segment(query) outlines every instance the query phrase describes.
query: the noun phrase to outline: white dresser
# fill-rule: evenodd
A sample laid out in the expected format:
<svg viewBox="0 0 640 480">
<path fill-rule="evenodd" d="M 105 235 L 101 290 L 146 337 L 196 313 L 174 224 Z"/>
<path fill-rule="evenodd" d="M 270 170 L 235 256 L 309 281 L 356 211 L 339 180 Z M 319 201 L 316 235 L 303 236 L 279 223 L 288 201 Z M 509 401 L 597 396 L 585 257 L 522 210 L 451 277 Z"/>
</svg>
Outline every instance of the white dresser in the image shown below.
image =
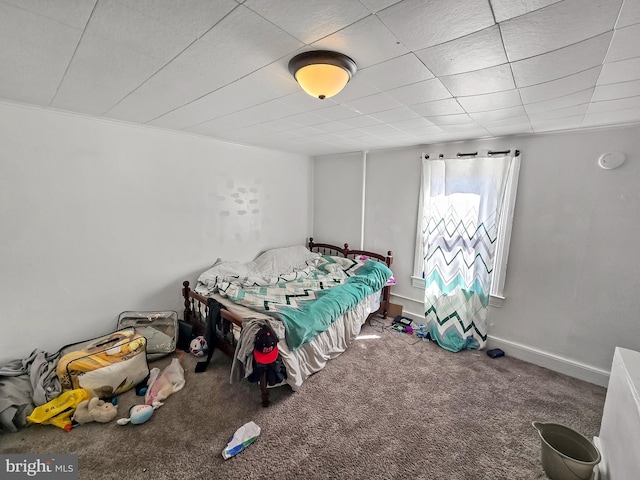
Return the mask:
<svg viewBox="0 0 640 480">
<path fill-rule="evenodd" d="M 601 452 L 602 460 L 596 469 L 598 474 L 598 480 L 638 480 L 640 476 L 640 353 L 632 350 L 616 347 L 614 354 L 599 436 L 594 438 L 594 443 Z"/>
</svg>

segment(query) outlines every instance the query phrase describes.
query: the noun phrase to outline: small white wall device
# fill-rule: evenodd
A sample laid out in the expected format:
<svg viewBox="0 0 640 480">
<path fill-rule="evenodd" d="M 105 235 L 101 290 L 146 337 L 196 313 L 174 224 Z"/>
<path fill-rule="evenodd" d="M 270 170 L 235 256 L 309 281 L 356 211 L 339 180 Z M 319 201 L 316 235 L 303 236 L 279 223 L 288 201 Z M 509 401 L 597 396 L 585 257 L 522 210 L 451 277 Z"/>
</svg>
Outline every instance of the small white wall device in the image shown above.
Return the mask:
<svg viewBox="0 0 640 480">
<path fill-rule="evenodd" d="M 613 169 L 618 167 L 622 165 L 625 161 L 625 155 L 621 152 L 612 152 L 608 153 L 605 153 L 600 156 L 598 162 L 599 166 L 605 169 Z"/>
</svg>

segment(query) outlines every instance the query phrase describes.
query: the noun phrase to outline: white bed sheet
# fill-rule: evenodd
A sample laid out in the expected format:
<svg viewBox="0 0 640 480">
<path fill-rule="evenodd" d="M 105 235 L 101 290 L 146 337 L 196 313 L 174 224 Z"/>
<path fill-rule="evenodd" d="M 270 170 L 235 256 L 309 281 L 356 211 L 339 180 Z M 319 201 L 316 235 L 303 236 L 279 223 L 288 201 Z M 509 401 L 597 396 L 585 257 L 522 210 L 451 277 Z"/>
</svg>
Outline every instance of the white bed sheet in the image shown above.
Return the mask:
<svg viewBox="0 0 640 480">
<path fill-rule="evenodd" d="M 284 325 L 274 318 L 235 304 L 229 300 L 217 294 L 210 295 L 230 311 L 244 318 L 242 332 L 237 326 L 233 333 L 238 342 L 233 360 L 230 378 L 231 383 L 240 381 L 248 376 L 252 370 L 252 361 L 253 341 L 255 334 L 263 324 L 268 323 L 279 338 L 278 348 L 287 373 L 286 384 L 290 385 L 293 390 L 297 390 L 308 377 L 324 368 L 328 361 L 338 356 L 348 348 L 359 334 L 362 327 L 370 314 L 378 310 L 380 306 L 381 292 L 375 292 L 364 299 L 353 308 L 335 320 L 327 330 L 317 336 L 311 341 L 294 350 L 290 350 L 286 342 Z"/>
</svg>

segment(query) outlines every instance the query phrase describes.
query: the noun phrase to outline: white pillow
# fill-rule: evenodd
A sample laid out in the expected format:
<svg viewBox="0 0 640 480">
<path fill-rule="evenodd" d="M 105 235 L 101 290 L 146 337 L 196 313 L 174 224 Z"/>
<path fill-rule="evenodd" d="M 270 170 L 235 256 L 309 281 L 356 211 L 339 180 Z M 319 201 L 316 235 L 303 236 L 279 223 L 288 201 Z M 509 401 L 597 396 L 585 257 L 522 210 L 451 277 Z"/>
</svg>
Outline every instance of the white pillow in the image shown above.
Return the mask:
<svg viewBox="0 0 640 480">
<path fill-rule="evenodd" d="M 258 270 L 264 272 L 271 272 L 280 275 L 304 269 L 310 266 L 315 267 L 322 256 L 318 253 L 313 253 L 303 246 L 292 246 L 288 247 L 276 248 L 268 250 L 259 255 L 254 261 Z"/>
</svg>

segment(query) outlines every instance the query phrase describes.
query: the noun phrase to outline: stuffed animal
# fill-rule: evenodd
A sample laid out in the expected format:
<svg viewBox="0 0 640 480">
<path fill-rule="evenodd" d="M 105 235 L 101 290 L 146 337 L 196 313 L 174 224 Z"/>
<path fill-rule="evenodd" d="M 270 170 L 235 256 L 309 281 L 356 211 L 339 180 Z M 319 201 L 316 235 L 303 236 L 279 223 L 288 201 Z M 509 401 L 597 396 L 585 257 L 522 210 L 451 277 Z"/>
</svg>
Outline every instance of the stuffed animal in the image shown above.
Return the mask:
<svg viewBox="0 0 640 480">
<path fill-rule="evenodd" d="M 106 423 L 114 419 L 117 414 L 117 406 L 113 405 L 112 403 L 103 401 L 97 397 L 92 397 L 91 399 L 80 402 L 77 407 L 73 415 L 72 420 L 79 424 L 83 424 L 93 422 Z"/>
</svg>

